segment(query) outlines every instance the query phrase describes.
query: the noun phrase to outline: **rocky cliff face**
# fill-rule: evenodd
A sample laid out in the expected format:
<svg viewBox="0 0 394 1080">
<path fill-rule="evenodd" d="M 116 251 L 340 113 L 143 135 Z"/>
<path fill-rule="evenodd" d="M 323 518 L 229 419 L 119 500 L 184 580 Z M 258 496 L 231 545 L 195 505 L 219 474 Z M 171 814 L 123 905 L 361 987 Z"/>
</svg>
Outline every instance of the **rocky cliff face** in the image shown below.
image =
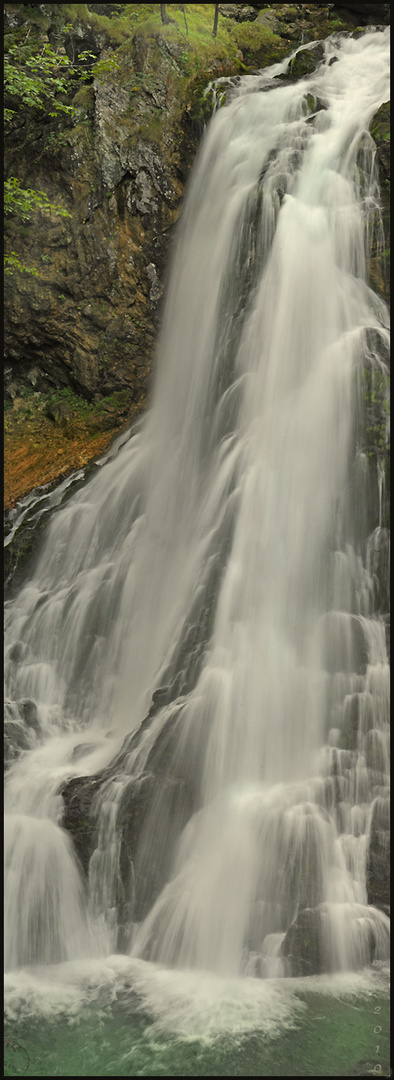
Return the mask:
<svg viewBox="0 0 394 1080">
<path fill-rule="evenodd" d="M 76 112 L 74 125 L 57 135 L 54 150 L 41 119 L 30 118 L 32 126 L 25 148 L 15 137 L 8 153 L 8 171 L 19 176 L 24 185 L 45 189 L 51 198 L 62 203 L 72 216 L 65 219 L 37 212 L 27 227 L 9 226 L 6 239 L 14 246 L 18 242 L 23 258 L 39 270 L 37 278 L 24 275 L 6 282 L 7 356 L 12 378 L 27 379 L 37 390 L 68 385 L 89 400 L 124 389 L 134 404 L 145 404 L 169 240 L 178 214 L 186 176 L 198 144 L 197 134 L 182 135 L 182 108 L 177 97 L 175 61 L 165 49 L 163 39 L 136 35 L 120 59 L 119 69 L 106 78 L 83 88 L 74 98 Z"/>
<path fill-rule="evenodd" d="M 11 5 L 5 5 L 6 40 L 20 41 L 32 34 L 76 61 L 86 49 L 107 68 L 85 84 L 71 80 L 68 99 L 76 111 L 71 119 L 53 119 L 31 108 L 17 112 L 7 140 L 6 176 L 18 176 L 23 186 L 40 189 L 70 212 L 67 218 L 36 211 L 25 225 L 13 217 L 6 220 L 6 250 L 16 250 L 25 264 L 36 269 L 37 275 L 14 273 L 5 283 L 5 363 L 7 418 L 7 506 L 33 486 L 79 465 L 82 459 L 71 450 L 81 419 L 78 401 L 91 403 L 85 415 L 85 444 L 82 458 L 88 458 L 91 437 L 118 429 L 146 406 L 173 237 L 187 178 L 212 106 L 203 93 L 211 78 L 258 68 L 285 56 L 299 44 L 325 37 L 335 29 L 350 29 L 372 18 L 331 5 L 220 6 L 218 38 L 212 39 L 213 5 L 186 5 L 186 27 L 179 4 L 167 7 L 174 24 L 161 25 L 158 5 Z M 386 211 L 389 205 L 387 105 L 374 125 Z M 385 294 L 387 290 L 387 263 L 375 249 L 372 262 L 373 284 Z M 50 449 L 40 458 L 44 437 L 68 440 L 58 462 L 49 467 Z M 13 454 L 21 451 L 21 435 L 29 452 L 22 475 L 11 480 Z M 316 53 L 302 52 L 303 67 L 316 64 Z M 30 480 L 28 465 L 34 450 L 37 463 Z M 128 8 L 128 24 L 121 12 Z"/>
</svg>

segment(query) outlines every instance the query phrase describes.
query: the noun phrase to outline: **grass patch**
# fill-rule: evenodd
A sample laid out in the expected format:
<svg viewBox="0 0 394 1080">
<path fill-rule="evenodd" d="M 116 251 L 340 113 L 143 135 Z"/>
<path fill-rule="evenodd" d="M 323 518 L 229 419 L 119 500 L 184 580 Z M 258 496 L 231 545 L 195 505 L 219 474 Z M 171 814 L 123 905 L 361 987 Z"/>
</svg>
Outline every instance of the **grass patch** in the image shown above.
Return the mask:
<svg viewBox="0 0 394 1080">
<path fill-rule="evenodd" d="M 347 22 L 342 20 L 341 18 L 335 17 L 331 17 L 329 20 L 329 24 L 332 31 L 344 31 L 349 30 L 349 26 Z"/>
<path fill-rule="evenodd" d="M 173 22 L 163 25 L 160 15 L 160 5 L 145 5 L 146 17 L 138 22 L 138 34 L 155 38 L 168 45 L 169 54 L 172 58 L 176 67 L 188 79 L 192 79 L 203 69 L 208 70 L 214 63 L 230 59 L 236 60 L 236 44 L 230 37 L 227 21 L 219 15 L 219 20 L 216 38 L 212 37 L 214 8 L 212 4 L 193 4 L 186 6 L 187 33 L 182 10 L 180 5 L 166 5 L 166 12 Z M 151 14 L 147 15 L 150 6 Z"/>
<path fill-rule="evenodd" d="M 105 418 L 109 407 L 114 413 L 125 414 L 132 406 L 131 391 L 127 389 L 115 391 L 110 395 L 104 396 L 97 402 L 89 401 L 78 394 L 69 386 L 38 393 L 29 386 L 21 386 L 18 391 L 18 406 L 16 410 L 13 402 L 9 397 L 5 398 L 4 409 L 4 424 L 6 433 L 9 434 L 14 430 L 16 420 L 19 424 L 25 420 L 31 420 L 36 419 L 43 414 L 59 421 L 66 418 L 74 425 L 82 424 L 88 428 L 93 424 L 93 429 L 97 432 L 97 420 Z"/>
<path fill-rule="evenodd" d="M 61 23 L 68 22 L 75 25 L 78 21 L 100 34 L 105 34 L 111 46 L 115 49 L 121 46 L 133 33 L 140 22 L 144 22 L 158 10 L 160 19 L 160 5 L 145 4 L 133 5 L 123 5 L 122 13 L 115 13 L 111 18 L 104 14 L 89 10 L 87 4 L 73 4 L 69 5 L 61 5 Z"/>
<path fill-rule="evenodd" d="M 267 27 L 254 23 L 244 22 L 233 25 L 230 30 L 230 36 L 242 52 L 246 64 L 261 67 L 267 66 L 279 61 L 288 53 L 288 45 L 276 34 Z"/>
</svg>

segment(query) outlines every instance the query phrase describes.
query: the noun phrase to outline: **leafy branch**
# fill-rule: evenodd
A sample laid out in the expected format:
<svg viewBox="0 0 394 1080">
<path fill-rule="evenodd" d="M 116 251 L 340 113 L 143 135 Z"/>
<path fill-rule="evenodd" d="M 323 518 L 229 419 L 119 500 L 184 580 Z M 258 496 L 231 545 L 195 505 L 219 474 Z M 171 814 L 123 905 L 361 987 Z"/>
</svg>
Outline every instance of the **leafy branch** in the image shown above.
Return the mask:
<svg viewBox="0 0 394 1080">
<path fill-rule="evenodd" d="M 70 90 L 70 79 L 75 78 L 85 83 L 94 77 L 101 81 L 104 74 L 120 68 L 115 59 L 109 58 L 100 61 L 93 52 L 83 51 L 76 56 L 74 50 L 72 62 L 68 56 L 54 51 L 47 42 L 42 47 L 28 40 L 30 31 L 23 43 L 11 44 L 6 50 L 4 58 L 4 82 L 6 105 L 4 113 L 6 134 L 11 127 L 18 108 L 31 108 L 45 112 L 51 118 L 57 117 L 59 113 L 74 117 L 76 108 L 60 99 Z M 25 223 L 37 209 L 45 213 L 53 213 L 57 216 L 70 217 L 69 212 L 59 205 L 53 204 L 43 191 L 23 188 L 19 178 L 11 177 L 4 183 L 4 212 L 6 217 L 14 217 Z M 16 271 L 29 273 L 37 276 L 38 271 L 23 264 L 14 250 L 4 257 L 5 274 L 11 275 Z M 67 23 L 63 28 L 63 32 L 72 35 L 73 27 Z"/>
<path fill-rule="evenodd" d="M 42 110 L 49 107 L 49 116 L 54 117 L 60 112 L 73 115 L 73 107 L 58 100 L 57 95 L 66 93 L 68 88 L 68 82 L 61 70 L 70 67 L 70 62 L 68 56 L 59 56 L 51 48 L 50 44 L 45 44 L 41 51 L 33 50 L 31 45 L 11 45 L 4 57 L 4 87 L 5 93 L 22 105 L 28 107 L 32 107 Z M 12 119 L 16 110 L 12 108 L 5 108 L 5 121 L 7 125 Z"/>
<path fill-rule="evenodd" d="M 51 203 L 47 195 L 42 191 L 22 188 L 19 179 L 14 176 L 4 182 L 4 212 L 6 216 L 16 215 L 22 222 L 26 222 L 30 219 L 33 212 L 38 209 L 46 213 L 53 213 L 57 216 L 70 217 L 69 212 L 60 205 Z M 13 251 L 4 256 L 4 273 L 11 276 L 15 270 L 22 271 L 38 276 L 38 271 L 22 264 L 17 254 Z"/>
<path fill-rule="evenodd" d="M 17 214 L 24 222 L 30 219 L 32 213 L 35 209 L 39 209 L 45 212 L 54 212 L 57 216 L 70 217 L 69 212 L 61 206 L 51 203 L 47 195 L 42 191 L 37 191 L 34 189 L 25 189 L 21 187 L 19 179 L 15 177 L 11 177 L 4 183 L 4 211 L 6 215 Z"/>
</svg>

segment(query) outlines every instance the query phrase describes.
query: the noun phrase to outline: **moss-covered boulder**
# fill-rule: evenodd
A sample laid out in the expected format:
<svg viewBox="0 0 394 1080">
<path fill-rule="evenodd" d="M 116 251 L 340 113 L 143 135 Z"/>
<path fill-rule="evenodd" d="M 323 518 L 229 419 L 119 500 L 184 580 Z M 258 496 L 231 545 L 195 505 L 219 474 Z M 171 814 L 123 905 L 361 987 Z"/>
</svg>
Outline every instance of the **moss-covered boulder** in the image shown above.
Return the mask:
<svg viewBox="0 0 394 1080">
<path fill-rule="evenodd" d="M 324 55 L 324 48 L 321 43 L 317 43 L 313 48 L 305 49 L 299 51 L 290 63 L 288 73 L 289 76 L 296 81 L 304 78 L 313 73 L 318 65 L 322 60 Z"/>
<path fill-rule="evenodd" d="M 287 51 L 287 46 L 280 36 L 267 26 L 257 22 L 238 23 L 233 26 L 230 33 L 242 54 L 244 66 L 251 70 L 268 66 L 284 58 Z"/>
</svg>

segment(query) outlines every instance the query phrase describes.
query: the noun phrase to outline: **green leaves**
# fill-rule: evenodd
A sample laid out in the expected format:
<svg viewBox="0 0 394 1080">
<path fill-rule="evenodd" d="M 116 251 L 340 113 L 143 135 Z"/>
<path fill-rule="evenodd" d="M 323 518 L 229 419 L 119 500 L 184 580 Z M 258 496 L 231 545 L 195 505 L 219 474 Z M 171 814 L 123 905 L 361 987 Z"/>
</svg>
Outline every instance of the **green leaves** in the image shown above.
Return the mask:
<svg viewBox="0 0 394 1080">
<path fill-rule="evenodd" d="M 22 263 L 16 253 L 13 251 L 9 254 L 4 256 L 4 275 L 12 275 L 15 270 L 19 272 L 25 272 L 38 277 L 38 271 L 32 267 L 28 267 Z"/>
<path fill-rule="evenodd" d="M 13 176 L 4 182 L 4 212 L 6 216 L 14 215 L 23 222 L 27 222 L 36 209 L 48 213 L 53 213 L 57 216 L 70 217 L 69 212 L 60 205 L 51 203 L 47 195 L 42 191 L 22 188 L 19 179 Z M 38 276 L 38 271 L 32 267 L 28 267 L 22 262 L 14 250 L 4 256 L 4 273 L 11 276 L 15 271 L 28 273 Z"/>
<path fill-rule="evenodd" d="M 60 112 L 72 114 L 73 108 L 58 100 L 57 95 L 66 93 L 69 84 L 63 72 L 70 67 L 69 57 L 55 53 L 48 43 L 40 50 L 35 46 L 25 45 L 11 45 L 4 57 L 4 83 L 5 95 L 15 99 L 18 104 L 43 110 L 48 107 L 51 116 L 55 116 Z M 9 124 L 17 110 L 10 108 L 5 108 L 5 122 Z"/>
<path fill-rule="evenodd" d="M 101 76 L 116 70 L 120 70 L 120 66 L 115 59 L 110 57 L 105 59 L 97 61 L 93 66 L 92 71 L 93 74 L 102 84 L 104 80 L 101 79 Z"/>
<path fill-rule="evenodd" d="M 73 115 L 75 111 L 73 106 L 64 104 L 58 97 L 68 92 L 69 84 L 70 59 L 65 55 L 57 55 L 47 42 L 42 47 L 36 43 L 10 44 L 4 55 L 4 82 L 7 105 L 5 112 L 5 130 L 10 126 L 17 109 L 29 107 L 44 111 L 52 118 L 60 113 Z M 18 177 L 10 177 L 4 183 L 4 212 L 6 217 L 14 217 L 24 223 L 29 221 L 33 212 L 37 210 L 69 218 L 69 212 L 58 204 L 53 204 L 44 191 L 23 188 Z M 25 265 L 14 250 L 4 257 L 4 269 L 6 275 L 12 275 L 15 271 L 38 275 L 37 269 Z"/>
<path fill-rule="evenodd" d="M 72 80 L 76 78 L 82 83 L 90 80 L 94 77 L 100 80 L 110 71 L 119 69 L 117 62 L 112 57 L 100 61 L 92 51 L 81 52 L 72 62 L 63 50 L 59 53 L 54 51 L 48 42 L 28 41 L 29 33 L 23 42 L 8 38 L 5 48 L 4 65 L 4 82 L 6 106 L 4 113 L 5 131 L 9 130 L 17 113 L 26 108 L 38 109 L 52 119 L 60 114 L 75 115 L 75 106 L 63 102 L 62 97 L 72 89 Z M 23 188 L 20 179 L 13 176 L 6 180 L 4 186 L 4 215 L 26 223 L 36 210 L 64 217 L 72 216 L 62 206 L 52 203 L 44 191 Z M 25 266 L 15 251 L 10 251 L 4 259 L 5 274 L 11 275 L 16 271 L 38 275 L 37 269 Z M 50 131 L 48 141 L 54 150 L 65 143 L 65 133 Z M 67 23 L 62 30 L 72 38 L 74 27 Z"/>
<path fill-rule="evenodd" d="M 42 191 L 22 188 L 19 179 L 13 176 L 4 182 L 4 211 L 6 215 L 15 214 L 24 222 L 30 219 L 32 212 L 37 209 L 46 212 L 52 212 L 59 216 L 66 217 L 70 216 L 69 212 L 61 206 L 51 203 L 47 195 Z"/>
</svg>

